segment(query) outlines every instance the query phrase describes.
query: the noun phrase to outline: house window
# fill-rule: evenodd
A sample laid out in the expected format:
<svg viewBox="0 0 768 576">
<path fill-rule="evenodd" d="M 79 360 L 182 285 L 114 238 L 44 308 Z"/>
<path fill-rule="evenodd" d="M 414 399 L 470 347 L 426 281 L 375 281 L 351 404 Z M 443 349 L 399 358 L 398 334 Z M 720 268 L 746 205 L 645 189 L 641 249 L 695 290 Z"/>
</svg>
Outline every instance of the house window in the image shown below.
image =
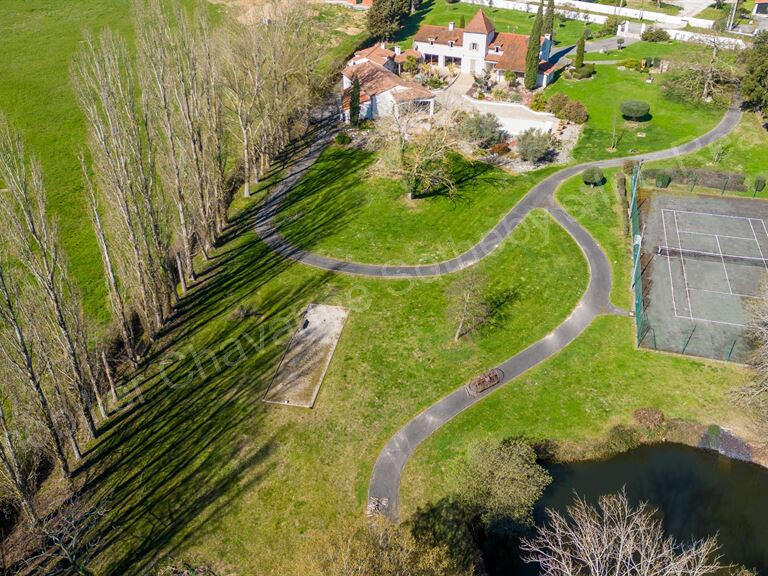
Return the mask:
<svg viewBox="0 0 768 576">
<path fill-rule="evenodd" d="M 474 42 L 470 44 L 470 49 L 474 51 L 478 50 L 478 44 Z"/>
<path fill-rule="evenodd" d="M 497 44 L 494 49 L 497 54 L 499 53 L 499 47 Z"/>
<path fill-rule="evenodd" d="M 429 43 L 430 45 L 434 45 L 434 38 L 429 38 Z"/>
<path fill-rule="evenodd" d="M 450 48 L 454 47 L 454 41 L 450 40 L 452 41 L 449 41 L 449 47 L 452 47 Z"/>
<path fill-rule="evenodd" d="M 461 66 L 461 58 L 459 57 L 446 56 L 445 59 L 445 65 L 448 66 L 452 64 L 455 66 Z"/>
</svg>

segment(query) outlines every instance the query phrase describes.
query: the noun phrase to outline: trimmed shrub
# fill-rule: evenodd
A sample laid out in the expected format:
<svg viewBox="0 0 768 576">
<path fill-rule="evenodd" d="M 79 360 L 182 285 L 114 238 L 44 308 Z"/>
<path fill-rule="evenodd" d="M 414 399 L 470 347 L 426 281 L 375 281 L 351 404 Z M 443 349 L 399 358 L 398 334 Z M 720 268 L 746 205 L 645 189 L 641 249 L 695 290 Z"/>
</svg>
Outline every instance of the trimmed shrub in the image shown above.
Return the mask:
<svg viewBox="0 0 768 576">
<path fill-rule="evenodd" d="M 569 97 L 562 93 L 554 93 L 546 102 L 546 106 L 548 111 L 558 116 L 560 113 L 566 106 L 570 101 Z"/>
<path fill-rule="evenodd" d="M 583 171 L 582 176 L 583 182 L 588 185 L 592 187 L 599 186 L 603 184 L 605 180 L 603 172 L 599 168 L 595 167 L 590 167 Z"/>
<path fill-rule="evenodd" d="M 589 78 L 594 75 L 596 70 L 594 64 L 585 64 L 577 68 L 574 68 L 571 72 L 572 76 L 577 79 L 584 79 Z"/>
<path fill-rule="evenodd" d="M 754 188 L 755 192 L 759 193 L 760 192 L 765 188 L 766 184 L 766 180 L 764 176 L 756 176 L 754 184 Z"/>
<path fill-rule="evenodd" d="M 567 120 L 576 124 L 584 124 L 588 119 L 588 113 L 586 108 L 580 101 L 572 100 L 562 109 L 562 118 Z"/>
<path fill-rule="evenodd" d="M 659 172 L 656 176 L 655 181 L 656 187 L 664 189 L 668 187 L 672 180 L 671 176 L 665 172 Z"/>
<path fill-rule="evenodd" d="M 638 59 L 629 58 L 631 59 L 625 59 L 618 62 L 616 66 L 622 66 L 628 69 L 633 70 L 640 72 L 644 71 L 645 67 L 644 68 L 643 62 Z"/>
<path fill-rule="evenodd" d="M 649 27 L 641 34 L 641 40 L 649 42 L 665 42 L 670 40 L 670 36 L 666 30 L 655 27 Z"/>
<path fill-rule="evenodd" d="M 351 143 L 351 137 L 345 132 L 339 132 L 336 136 L 335 138 L 335 142 L 340 145 L 347 145 Z"/>
<path fill-rule="evenodd" d="M 650 112 L 650 106 L 647 102 L 635 100 L 629 100 L 621 103 L 620 107 L 622 115 L 626 118 L 637 121 L 639 121 L 647 117 Z"/>
</svg>

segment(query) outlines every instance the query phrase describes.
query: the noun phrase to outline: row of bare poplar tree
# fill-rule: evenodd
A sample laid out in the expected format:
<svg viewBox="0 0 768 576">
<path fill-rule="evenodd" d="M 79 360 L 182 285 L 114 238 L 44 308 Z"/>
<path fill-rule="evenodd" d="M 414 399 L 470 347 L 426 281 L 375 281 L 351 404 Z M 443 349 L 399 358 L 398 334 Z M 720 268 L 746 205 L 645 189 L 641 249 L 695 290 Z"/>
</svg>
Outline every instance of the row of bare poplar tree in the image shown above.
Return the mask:
<svg viewBox="0 0 768 576">
<path fill-rule="evenodd" d="M 136 49 L 110 30 L 86 37 L 71 66 L 72 83 L 86 120 L 88 140 L 79 156 L 91 220 L 99 246 L 115 334 L 111 342 L 101 341 L 88 331 L 79 292 L 70 277 L 57 228 L 46 204 L 48 194 L 39 161 L 27 152 L 19 135 L 0 117 L 0 208 L 3 218 L 0 241 L 0 497 L 15 504 L 34 527 L 41 522 L 34 500 L 40 459 L 50 458 L 68 480 L 71 476 L 70 458 L 81 460 L 81 442 L 97 438 L 97 418 L 106 419 L 119 398 L 104 350 L 118 340 L 127 374 L 141 362 L 141 355 L 166 326 L 178 299 L 186 292 L 226 225 L 231 193 L 244 183 L 244 194 L 270 168 L 270 161 L 285 146 L 296 127 L 305 123 L 318 94 L 313 48 L 318 42 L 307 7 L 289 0 L 274 3 L 270 17 L 248 25 L 227 20 L 214 27 L 204 4 L 192 11 L 157 0 L 136 0 L 133 7 Z"/>
</svg>

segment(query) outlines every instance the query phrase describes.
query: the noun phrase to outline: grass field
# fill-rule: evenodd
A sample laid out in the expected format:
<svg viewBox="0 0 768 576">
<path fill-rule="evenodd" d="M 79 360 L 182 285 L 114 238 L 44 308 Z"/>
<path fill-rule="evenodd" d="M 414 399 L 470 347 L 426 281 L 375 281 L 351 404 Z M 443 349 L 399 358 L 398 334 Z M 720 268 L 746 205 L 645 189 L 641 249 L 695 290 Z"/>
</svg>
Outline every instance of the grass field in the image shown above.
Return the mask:
<svg viewBox="0 0 768 576">
<path fill-rule="evenodd" d="M 292 563 L 313 531 L 321 531 L 362 513 L 370 473 L 379 448 L 405 420 L 463 382 L 545 335 L 569 314 L 586 287 L 587 266 L 573 239 L 543 212 L 533 212 L 524 226 L 478 266 L 491 294 L 509 294 L 508 303 L 491 327 L 457 343 L 452 340 L 455 325 L 448 315 L 450 288 L 462 274 L 423 281 L 378 281 L 331 274 L 280 260 L 255 238 L 244 219 L 237 222 L 243 231 L 219 250 L 206 284 L 185 299 L 184 322 L 165 344 L 168 349 L 154 360 L 142 383 L 143 402 L 123 419 L 118 418 L 91 454 L 88 477 L 112 497 L 110 548 L 102 559 L 105 575 L 139 574 L 153 555 L 168 549 L 173 556 L 211 562 L 223 572 L 246 575 L 293 574 Z M 309 301 L 340 304 L 351 312 L 313 411 L 266 405 L 258 401 L 301 311 Z M 236 320 L 232 313 L 241 304 L 259 312 L 248 320 Z"/>
<path fill-rule="evenodd" d="M 632 317 L 599 317 L 581 336 L 556 357 L 537 367 L 455 418 L 420 447 L 406 466 L 401 486 L 401 513 L 404 518 L 418 507 L 452 492 L 460 484 L 458 474 L 470 448 L 478 442 L 520 434 L 530 438 L 582 443 L 592 442 L 613 425 L 632 422 L 632 413 L 636 408 L 652 407 L 661 410 L 667 417 L 689 419 L 708 424 L 740 426 L 742 417 L 728 392 L 747 381 L 747 371 L 742 367 L 637 349 L 634 345 L 635 322 Z M 616 193 L 607 189 L 583 190 L 578 177 L 565 182 L 557 193 L 557 199 L 598 240 L 612 262 L 613 280 L 612 300 L 615 304 L 628 306 L 630 298 L 627 288 L 631 271 L 631 259 Z M 609 182 L 613 182 L 612 174 L 607 174 Z"/>
<path fill-rule="evenodd" d="M 631 248 L 628 235 L 616 231 L 623 231 L 626 214 L 622 212 L 621 203 L 615 184 L 616 170 L 605 171 L 606 181 L 603 186 L 592 188 L 584 184 L 580 175 L 567 180 L 557 191 L 556 199 L 566 210 L 586 227 L 604 250 L 611 264 L 613 281 L 611 299 L 614 305 L 628 310 L 632 308 L 632 298 L 630 286 L 631 274 Z"/>
<path fill-rule="evenodd" d="M 426 0 L 417 12 L 406 21 L 405 25 L 396 38 L 397 44 L 403 47 L 410 47 L 412 43 L 412 38 L 421 24 L 429 24 L 446 26 L 450 22 L 454 22 L 458 28 L 463 15 L 467 24 L 480 8 L 475 5 L 460 3 L 449 4 L 446 0 Z M 484 11 L 494 24 L 498 32 L 507 32 L 523 34 L 530 34 L 535 14 L 500 8 L 493 8 L 483 7 Z M 593 31 L 599 29 L 598 25 L 572 20 L 563 21 L 557 18 L 554 34 L 556 44 L 560 46 L 574 45 L 587 27 Z"/>
<path fill-rule="evenodd" d="M 629 45 L 620 50 L 611 50 L 604 53 L 596 52 L 589 52 L 585 54 L 585 61 L 591 61 L 632 59 L 641 59 L 649 57 L 657 57 L 673 61 L 687 61 L 694 55 L 708 52 L 707 47 L 697 44 L 672 41 L 668 42 L 649 42 L 641 41 Z"/>
<path fill-rule="evenodd" d="M 634 347 L 634 319 L 622 317 L 601 317 L 581 336 L 556 357 L 526 374 L 453 420 L 420 447 L 406 467 L 401 487 L 401 514 L 405 517 L 417 507 L 451 492 L 459 485 L 457 473 L 470 447 L 481 441 L 520 434 L 531 438 L 581 442 L 592 440 L 614 424 L 631 422 L 633 410 L 653 406 L 671 417 L 694 419 L 705 424 L 727 425 L 735 417 L 728 391 L 746 381 L 746 371 L 738 367 L 639 350 Z"/>
<path fill-rule="evenodd" d="M 703 168 L 709 170 L 721 170 L 735 172 L 746 175 L 749 189 L 746 193 L 726 192 L 728 194 L 740 194 L 752 197 L 753 191 L 752 186 L 756 176 L 762 176 L 768 178 L 768 166 L 765 161 L 768 156 L 768 133 L 757 115 L 750 112 L 745 112 L 740 123 L 736 129 L 724 138 L 693 154 L 669 160 L 647 164 L 647 167 L 678 168 L 676 167 Z M 758 196 L 763 198 L 768 197 L 768 190 L 763 190 Z"/>
<path fill-rule="evenodd" d="M 479 241 L 532 186 L 555 170 L 550 168 L 515 176 L 482 163 L 472 163 L 456 155 L 453 162 L 459 197 L 455 201 L 441 195 L 408 201 L 399 181 L 369 176 L 368 171 L 377 158 L 374 153 L 349 147 L 331 146 L 322 155 L 292 192 L 278 218 L 281 233 L 298 245 L 333 257 L 362 262 L 418 264 L 441 261 L 464 251 Z"/>
<path fill-rule="evenodd" d="M 596 75 L 591 79 L 582 81 L 561 79 L 546 89 L 547 93 L 562 92 L 575 99 L 579 100 L 587 107 L 589 118 L 574 153 L 575 160 L 584 161 L 615 156 L 622 156 L 667 148 L 687 141 L 708 131 L 715 126 L 723 115 L 724 110 L 695 103 L 686 103 L 670 100 L 664 97 L 660 84 L 663 79 L 657 76 L 652 84 L 646 83 L 647 75 L 630 70 L 618 70 L 614 65 L 598 65 Z M 618 109 L 623 100 L 643 100 L 650 104 L 651 119 L 640 123 L 624 122 Z M 614 124 L 621 137 L 615 152 L 609 152 Z"/>
<path fill-rule="evenodd" d="M 132 34 L 130 2 L 125 0 L 2 0 L 0 7 L 0 109 L 23 134 L 29 151 L 41 159 L 49 194 L 50 206 L 58 221 L 69 264 L 75 279 L 84 296 L 86 314 L 98 323 L 107 322 L 109 314 L 105 301 L 105 289 L 99 253 L 89 220 L 77 155 L 86 145 L 86 132 L 83 118 L 78 107 L 68 72 L 71 59 L 78 49 L 84 31 L 96 33 L 108 27 L 130 38 Z M 328 65 L 355 48 L 365 36 L 365 32 L 349 35 L 337 30 L 352 12 L 338 6 L 322 6 L 320 12 L 321 30 L 328 30 L 330 49 L 321 65 Z M 198 0 L 182 0 L 183 5 L 194 6 Z M 211 6 L 212 15 L 222 8 Z"/>
</svg>

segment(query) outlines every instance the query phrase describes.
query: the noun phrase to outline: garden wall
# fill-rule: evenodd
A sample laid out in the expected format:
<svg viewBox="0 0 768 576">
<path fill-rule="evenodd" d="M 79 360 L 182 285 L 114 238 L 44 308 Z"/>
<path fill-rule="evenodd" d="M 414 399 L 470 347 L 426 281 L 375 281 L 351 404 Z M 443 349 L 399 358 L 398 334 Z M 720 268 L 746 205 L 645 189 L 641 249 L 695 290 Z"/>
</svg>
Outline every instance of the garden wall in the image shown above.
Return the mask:
<svg viewBox="0 0 768 576">
<path fill-rule="evenodd" d="M 604 23 L 608 16 L 616 16 L 633 19 L 640 19 L 676 27 L 690 26 L 700 28 L 712 28 L 714 21 L 692 17 L 687 18 L 646 10 L 640 10 L 624 7 L 618 7 L 577 0 L 555 0 L 555 4 L 560 12 L 571 18 L 600 24 Z M 539 4 L 519 1 L 505 0 L 461 0 L 466 3 L 484 5 L 504 8 L 527 12 L 536 12 Z M 593 14 L 585 14 L 589 11 Z"/>
</svg>

